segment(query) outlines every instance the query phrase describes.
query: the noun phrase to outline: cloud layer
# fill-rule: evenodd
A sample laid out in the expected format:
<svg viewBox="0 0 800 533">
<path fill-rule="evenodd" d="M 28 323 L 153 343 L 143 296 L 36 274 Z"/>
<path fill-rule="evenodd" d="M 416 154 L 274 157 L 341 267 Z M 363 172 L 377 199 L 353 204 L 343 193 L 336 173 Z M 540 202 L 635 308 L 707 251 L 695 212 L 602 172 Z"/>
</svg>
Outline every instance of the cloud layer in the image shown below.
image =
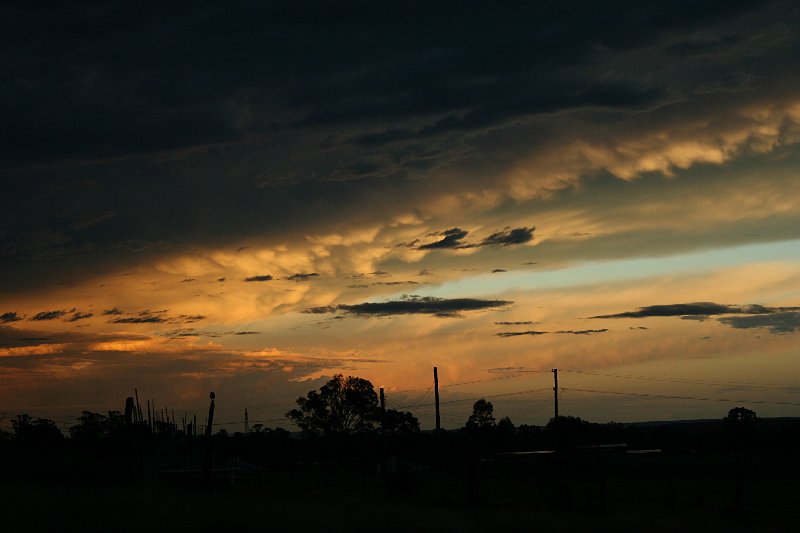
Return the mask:
<svg viewBox="0 0 800 533">
<path fill-rule="evenodd" d="M 315 307 L 304 310 L 305 313 L 317 314 L 338 312 L 361 317 L 424 314 L 429 314 L 442 317 L 457 317 L 461 312 L 481 310 L 505 307 L 514 302 L 501 300 L 485 300 L 470 298 L 457 298 L 449 299 L 430 297 L 413 297 L 407 299 L 373 303 L 369 302 L 358 304 L 341 304 L 334 306 Z"/>
</svg>

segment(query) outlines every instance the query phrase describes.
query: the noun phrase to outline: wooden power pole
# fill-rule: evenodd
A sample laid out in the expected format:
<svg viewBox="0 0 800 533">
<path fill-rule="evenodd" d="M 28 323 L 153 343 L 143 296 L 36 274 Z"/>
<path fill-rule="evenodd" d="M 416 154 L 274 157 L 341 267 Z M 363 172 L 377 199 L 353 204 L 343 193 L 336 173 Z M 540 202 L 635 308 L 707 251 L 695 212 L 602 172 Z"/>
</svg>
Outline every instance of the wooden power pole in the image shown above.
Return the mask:
<svg viewBox="0 0 800 533">
<path fill-rule="evenodd" d="M 379 387 L 380 411 L 381 444 L 382 449 L 381 462 L 381 472 L 385 472 L 387 456 L 386 429 L 386 417 L 385 400 L 384 387 Z"/>
<path fill-rule="evenodd" d="M 384 388 L 380 386 L 379 390 L 380 408 L 380 424 L 382 432 L 385 432 L 385 412 L 386 414 L 385 405 L 385 401 Z"/>
<path fill-rule="evenodd" d="M 215 394 L 212 390 L 210 394 L 210 403 L 208 417 L 205 434 L 206 445 L 204 463 L 204 478 L 206 482 L 210 481 L 213 465 L 213 455 L 212 436 L 213 418 L 215 407 Z"/>
<path fill-rule="evenodd" d="M 559 438 L 559 428 L 560 422 L 559 422 L 558 399 L 558 369 L 552 369 L 554 377 L 554 385 L 553 389 L 554 393 L 554 417 L 553 421 L 554 441 L 554 447 L 557 451 L 560 445 Z"/>
<path fill-rule="evenodd" d="M 559 415 L 558 406 L 558 369 L 552 369 L 554 377 L 554 419 L 558 419 Z"/>
<path fill-rule="evenodd" d="M 439 388 L 438 381 L 438 370 L 436 366 L 433 369 L 434 378 L 435 400 L 435 427 L 437 431 L 441 429 L 440 412 Z"/>
</svg>

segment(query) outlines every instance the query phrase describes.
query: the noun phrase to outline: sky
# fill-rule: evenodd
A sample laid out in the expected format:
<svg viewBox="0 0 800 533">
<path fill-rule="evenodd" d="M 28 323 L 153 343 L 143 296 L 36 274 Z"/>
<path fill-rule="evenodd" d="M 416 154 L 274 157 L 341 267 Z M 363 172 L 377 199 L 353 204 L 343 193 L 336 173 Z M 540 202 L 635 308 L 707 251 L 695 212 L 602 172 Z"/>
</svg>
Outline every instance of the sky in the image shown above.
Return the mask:
<svg viewBox="0 0 800 533">
<path fill-rule="evenodd" d="M 283 417 L 298 398 L 338 373 L 359 376 L 386 390 L 389 406 L 412 410 L 426 430 L 433 426 L 432 367 L 439 369 L 444 428 L 462 427 L 476 398 L 485 397 L 515 423 L 544 424 L 552 416 L 553 368 L 559 368 L 560 413 L 599 422 L 720 418 L 740 404 L 766 417 L 800 414 L 800 38 L 800 6 L 795 2 L 537 2 L 505 7 L 463 0 L 458 2 L 194 2 L 184 5 L 79 2 L 57 3 L 4 2 L 0 9 L 0 184 L 0 419 L 24 412 L 70 425 L 82 410 L 120 410 L 132 392 L 182 413 L 203 413 L 214 390 L 221 427 L 238 431 L 247 407 L 251 422 L 293 429 Z"/>
</svg>

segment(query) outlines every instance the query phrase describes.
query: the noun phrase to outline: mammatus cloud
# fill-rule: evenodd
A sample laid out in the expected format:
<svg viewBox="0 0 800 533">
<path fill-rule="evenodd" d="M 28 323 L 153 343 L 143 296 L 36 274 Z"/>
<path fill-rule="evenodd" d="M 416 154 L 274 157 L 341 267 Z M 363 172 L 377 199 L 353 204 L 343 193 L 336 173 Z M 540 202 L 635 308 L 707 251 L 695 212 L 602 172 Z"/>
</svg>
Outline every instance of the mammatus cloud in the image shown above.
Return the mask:
<svg viewBox="0 0 800 533">
<path fill-rule="evenodd" d="M 274 280 L 272 275 L 257 275 L 255 276 L 247 277 L 243 280 L 246 282 L 262 282 Z"/>
<path fill-rule="evenodd" d="M 409 297 L 404 299 L 384 302 L 356 304 L 352 305 L 342 304 L 334 306 L 327 306 L 310 308 L 303 311 L 305 313 L 320 314 L 338 312 L 360 317 L 423 314 L 428 314 L 443 317 L 453 317 L 458 316 L 460 312 L 496 308 L 506 306 L 514 302 L 502 300 L 487 300 L 467 298 L 448 299 L 431 297 Z"/>
<path fill-rule="evenodd" d="M 15 312 L 7 312 L 0 315 L 0 324 L 13 322 L 20 321 L 24 319 L 24 317 L 19 315 Z"/>
<path fill-rule="evenodd" d="M 706 316 L 728 314 L 761 315 L 797 310 L 797 307 L 768 307 L 756 304 L 750 305 L 726 305 L 709 302 L 693 302 L 694 303 L 657 305 L 642 307 L 637 310 L 614 314 L 593 316 L 589 318 L 635 318 L 685 316 Z"/>
<path fill-rule="evenodd" d="M 66 310 L 54 310 L 52 311 L 46 311 L 40 312 L 33 316 L 30 320 L 37 321 L 47 321 L 56 319 L 61 317 L 68 313 Z"/>
<path fill-rule="evenodd" d="M 724 317 L 717 319 L 721 323 L 737 329 L 763 328 L 768 330 L 772 333 L 779 334 L 785 334 L 800 331 L 800 312 L 796 311 L 788 311 L 763 315 Z"/>
<path fill-rule="evenodd" d="M 319 274 L 315 272 L 311 273 L 297 273 L 286 278 L 287 280 L 291 280 L 297 282 L 308 281 L 313 278 L 319 277 Z"/>
</svg>

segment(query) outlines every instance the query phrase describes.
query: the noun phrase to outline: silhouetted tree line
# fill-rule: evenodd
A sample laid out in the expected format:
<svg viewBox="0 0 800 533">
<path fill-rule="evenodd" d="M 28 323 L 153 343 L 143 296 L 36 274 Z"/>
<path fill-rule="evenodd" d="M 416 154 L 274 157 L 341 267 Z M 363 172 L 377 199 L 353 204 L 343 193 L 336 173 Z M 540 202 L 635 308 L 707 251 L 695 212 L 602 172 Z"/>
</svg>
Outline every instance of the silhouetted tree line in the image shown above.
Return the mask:
<svg viewBox="0 0 800 533">
<path fill-rule="evenodd" d="M 277 469 L 289 469 L 322 461 L 348 462 L 370 468 L 390 457 L 403 457 L 420 462 L 489 456 L 495 453 L 549 449 L 571 450 L 594 445 L 624 443 L 631 448 L 657 448 L 667 452 L 752 449 L 784 451 L 792 450 L 800 434 L 800 421 L 793 419 L 759 419 L 756 413 L 743 407 L 733 408 L 722 420 L 643 424 L 593 423 L 571 416 L 561 416 L 544 426 L 515 425 L 508 416 L 496 421 L 493 403 L 482 398 L 476 402 L 461 431 L 422 432 L 413 413 L 389 409 L 382 410 L 372 384 L 364 379 L 337 375 L 319 389 L 297 399 L 297 407 L 286 414 L 302 430 L 298 433 L 256 424 L 248 434 L 217 431 L 211 441 L 217 460 L 233 457 Z M 132 423 L 116 410 L 103 414 L 85 411 L 68 430 L 68 439 L 52 421 L 21 414 L 11 421 L 11 432 L 0 431 L 0 465 L 5 469 L 53 469 L 60 461 L 81 470 L 104 471 L 94 467 L 100 463 L 110 473 L 134 473 L 182 462 L 190 466 L 197 465 L 207 442 L 205 438 L 191 438 L 180 429 L 160 433 L 143 422 Z"/>
</svg>

